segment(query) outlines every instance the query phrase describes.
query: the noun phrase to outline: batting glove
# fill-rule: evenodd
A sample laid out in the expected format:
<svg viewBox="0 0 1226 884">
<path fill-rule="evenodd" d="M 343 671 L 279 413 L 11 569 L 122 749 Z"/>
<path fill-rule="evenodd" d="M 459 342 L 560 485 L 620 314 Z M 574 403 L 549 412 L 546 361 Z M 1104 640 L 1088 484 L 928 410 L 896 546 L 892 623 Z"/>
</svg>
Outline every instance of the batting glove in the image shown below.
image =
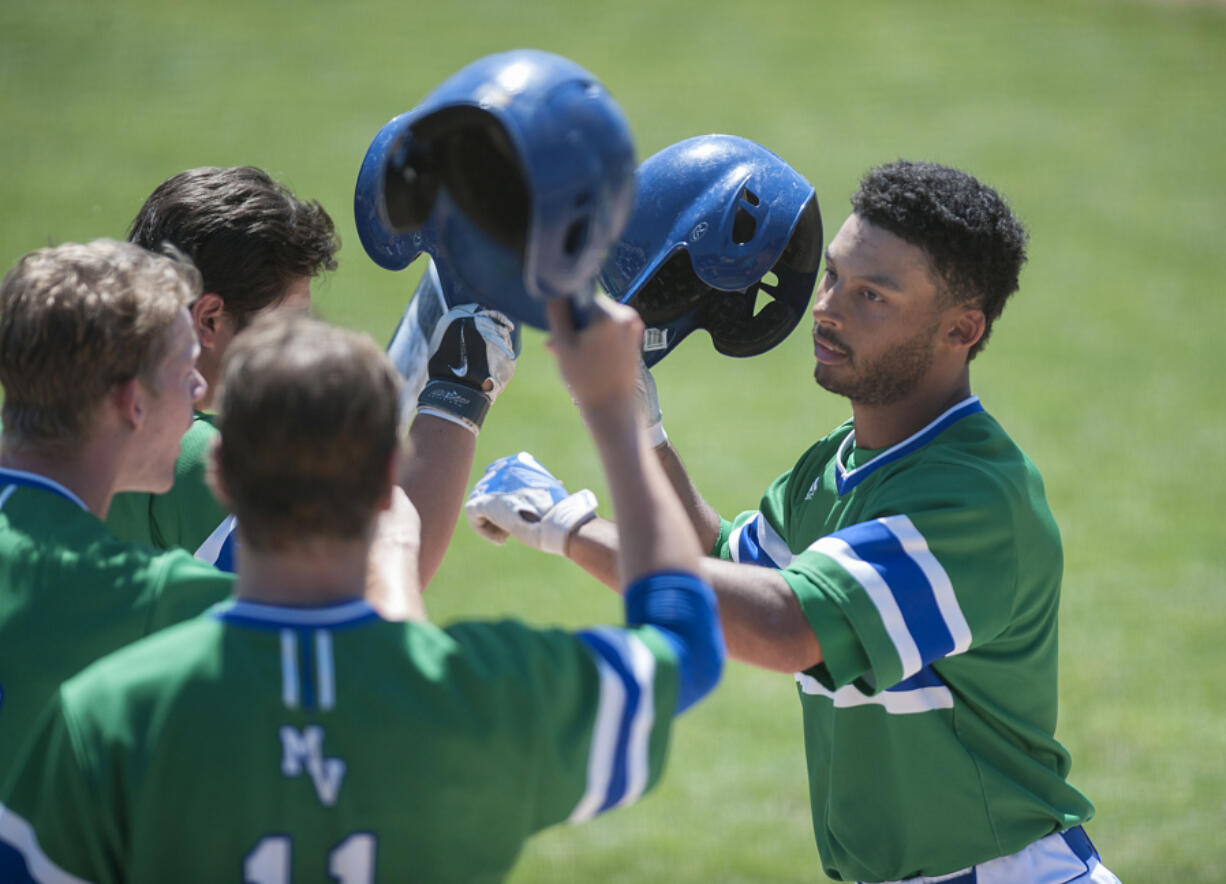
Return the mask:
<svg viewBox="0 0 1226 884">
<path fill-rule="evenodd" d="M 472 304 L 452 308 L 439 319 L 430 342 L 430 355 L 427 365 L 428 378 L 418 398 L 417 413 L 435 416 L 456 423 L 477 435 L 490 407 L 513 376 L 516 357 L 512 340 L 514 325 L 503 313 Z"/>
<path fill-rule="evenodd" d="M 558 555 L 564 555 L 567 539 L 574 530 L 594 517 L 597 501 L 593 492 L 587 489 L 570 494 L 562 483 L 529 453 L 521 452 L 491 463 L 470 493 L 465 506 L 467 520 L 477 532 L 492 542 L 502 544 L 508 536 L 514 536 L 527 546 Z"/>
<path fill-rule="evenodd" d="M 663 445 L 669 440 L 662 423 L 662 412 L 659 403 L 655 379 L 645 363 L 640 363 L 639 377 L 636 386 L 636 398 L 640 415 L 646 426 L 646 430 L 651 446 L 655 448 Z"/>
</svg>

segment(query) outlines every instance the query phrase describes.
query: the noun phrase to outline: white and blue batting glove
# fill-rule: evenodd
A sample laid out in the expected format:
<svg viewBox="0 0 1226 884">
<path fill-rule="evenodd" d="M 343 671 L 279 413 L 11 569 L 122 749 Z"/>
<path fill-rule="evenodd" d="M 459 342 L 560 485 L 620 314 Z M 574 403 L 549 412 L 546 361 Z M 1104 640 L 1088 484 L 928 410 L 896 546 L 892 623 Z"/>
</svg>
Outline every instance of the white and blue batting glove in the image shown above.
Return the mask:
<svg viewBox="0 0 1226 884">
<path fill-rule="evenodd" d="M 572 493 L 528 452 L 521 452 L 492 462 L 470 493 L 465 506 L 465 513 L 474 530 L 492 542 L 502 544 L 508 536 L 514 536 L 527 546 L 558 555 L 565 555 L 566 540 L 574 530 L 594 517 L 597 504 L 595 493 L 587 489 Z"/>
</svg>

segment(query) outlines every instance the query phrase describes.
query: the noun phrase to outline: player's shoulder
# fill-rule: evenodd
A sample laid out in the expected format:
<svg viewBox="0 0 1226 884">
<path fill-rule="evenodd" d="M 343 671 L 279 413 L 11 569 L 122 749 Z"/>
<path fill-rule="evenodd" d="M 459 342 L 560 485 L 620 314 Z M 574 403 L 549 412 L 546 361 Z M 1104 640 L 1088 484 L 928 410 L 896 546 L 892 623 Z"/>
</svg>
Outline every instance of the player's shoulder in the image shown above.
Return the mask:
<svg viewBox="0 0 1226 884">
<path fill-rule="evenodd" d="M 197 459 L 207 454 L 209 448 L 219 432 L 215 425 L 216 417 L 211 414 L 198 411 L 194 413 L 191 425 L 182 438 L 181 449 L 181 457 L 191 457 Z"/>
<path fill-rule="evenodd" d="M 205 616 L 192 618 L 159 630 L 103 656 L 66 681 L 61 688 L 61 702 L 70 715 L 80 721 L 106 722 L 113 719 L 129 720 L 135 710 L 164 706 L 170 696 L 196 676 L 204 675 L 211 679 L 218 668 L 222 641 L 222 627 L 214 618 Z"/>
<path fill-rule="evenodd" d="M 1009 525 L 1022 536 L 1050 535 L 1054 540 L 1057 534 L 1039 471 L 1016 443 L 990 413 L 980 412 L 968 415 L 947 428 L 911 454 L 885 465 L 864 488 L 873 508 L 891 512 L 947 513 L 952 517 L 964 517 L 973 512 L 978 519 Z"/>
<path fill-rule="evenodd" d="M 1037 467 L 994 417 L 985 411 L 970 415 L 949 427 L 919 451 L 912 472 L 918 482 L 966 482 L 1007 497 L 1032 494 L 1037 484 L 1041 490 L 1041 479 Z"/>
<path fill-rule="evenodd" d="M 414 662 L 420 667 L 446 673 L 447 679 L 459 693 L 474 697 L 512 714 L 519 707 L 557 700 L 580 685 L 592 686 L 599 677 L 597 658 L 579 633 L 560 628 L 529 626 L 514 618 L 494 621 L 465 621 L 448 625 L 430 647 L 420 646 Z M 648 651 L 655 657 L 658 650 L 649 646 Z M 422 651 L 434 656 L 423 658 Z"/>
</svg>

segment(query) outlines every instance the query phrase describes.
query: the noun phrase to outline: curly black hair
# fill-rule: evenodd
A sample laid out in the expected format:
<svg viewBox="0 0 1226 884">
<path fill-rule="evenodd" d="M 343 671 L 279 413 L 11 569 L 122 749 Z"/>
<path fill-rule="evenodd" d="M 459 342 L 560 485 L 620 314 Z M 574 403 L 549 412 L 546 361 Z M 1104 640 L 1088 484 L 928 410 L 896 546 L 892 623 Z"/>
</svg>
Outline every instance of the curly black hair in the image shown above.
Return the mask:
<svg viewBox="0 0 1226 884">
<path fill-rule="evenodd" d="M 1000 315 L 1008 297 L 1017 290 L 1020 269 L 1026 259 L 1027 232 L 1002 197 L 994 190 L 963 171 L 936 164 L 901 160 L 876 166 L 865 174 L 850 201 L 854 212 L 863 219 L 894 234 L 924 251 L 945 287 L 945 295 L 954 303 L 973 303 L 983 311 L 986 319 L 984 334 L 967 355 L 972 359 L 985 345 L 995 319 Z"/>
<path fill-rule="evenodd" d="M 261 169 L 250 166 L 232 167 L 204 167 L 182 171 L 163 182 L 150 195 L 132 223 L 127 239 L 155 252 L 167 241 L 190 256 L 203 276 L 204 291 L 219 294 L 238 329 L 244 327 L 255 313 L 279 301 L 295 277 L 311 277 L 337 266 L 334 256 L 340 245 L 332 219 L 318 202 L 301 200 Z"/>
</svg>

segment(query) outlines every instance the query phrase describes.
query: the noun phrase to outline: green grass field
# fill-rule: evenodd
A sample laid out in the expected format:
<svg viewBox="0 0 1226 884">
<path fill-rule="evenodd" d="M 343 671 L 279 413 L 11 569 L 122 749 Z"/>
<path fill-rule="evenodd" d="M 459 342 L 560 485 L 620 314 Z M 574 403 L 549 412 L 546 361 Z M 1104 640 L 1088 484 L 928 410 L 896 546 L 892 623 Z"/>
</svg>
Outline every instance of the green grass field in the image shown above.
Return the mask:
<svg viewBox="0 0 1226 884">
<path fill-rule="evenodd" d="M 825 3 L 817 0 L 660 0 L 633 2 L 455 0 L 429 5 L 366 0 L 221 0 L 182 6 L 149 0 L 3 0 L 0 16 L 0 266 L 43 244 L 122 234 L 147 193 L 168 174 L 197 165 L 257 164 L 331 210 L 344 240 L 340 269 L 315 289 L 321 314 L 387 339 L 421 267 L 397 275 L 375 268 L 359 247 L 350 205 L 361 154 L 379 127 L 468 60 L 501 49 L 531 45 L 570 56 L 597 74 L 619 99 L 634 127 L 641 157 L 689 135 L 724 131 L 753 138 L 778 151 L 815 184 L 830 236 L 842 221 L 858 176 L 870 164 L 903 156 L 965 167 L 1007 194 L 1033 234 L 1021 289 L 974 368 L 975 390 L 1042 469 L 1066 545 L 1060 737 L 1074 753 L 1073 780 L 1099 808 L 1088 831 L 1124 882 L 1218 882 L 1226 871 L 1226 574 L 1226 361 L 1221 344 L 1226 310 L 1226 7 L 1215 4 L 1073 0 Z M 732 664 L 716 695 L 679 722 L 667 778 L 644 803 L 580 828 L 551 830 L 529 844 L 513 878 L 520 882 L 824 881 L 811 836 L 798 707 L 792 679 Z M 762 489 L 849 410 L 813 386 L 807 324 L 770 354 L 747 362 L 719 358 L 702 338 L 685 345 L 656 371 L 668 429 L 708 499 L 727 514 L 755 506 Z M 507 615 L 574 626 L 619 618 L 617 598 L 566 563 L 516 547 L 493 548 L 462 525 L 427 599 L 435 619 Z M 532 450 L 570 484 L 603 490 L 594 455 L 536 333 L 528 333 L 516 381 L 494 410 L 478 445 L 478 466 L 521 447 Z"/>
</svg>

